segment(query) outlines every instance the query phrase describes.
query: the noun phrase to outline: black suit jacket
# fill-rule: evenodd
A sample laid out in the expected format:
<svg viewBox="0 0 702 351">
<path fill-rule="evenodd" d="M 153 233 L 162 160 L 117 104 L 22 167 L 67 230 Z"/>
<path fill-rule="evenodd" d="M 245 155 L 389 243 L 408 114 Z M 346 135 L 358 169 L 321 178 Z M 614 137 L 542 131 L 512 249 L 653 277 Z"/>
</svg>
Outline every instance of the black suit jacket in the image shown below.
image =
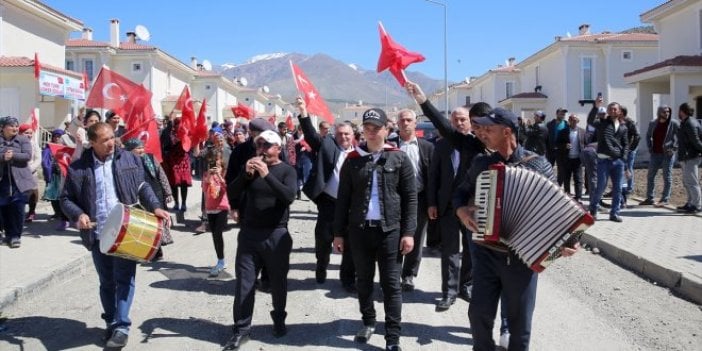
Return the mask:
<svg viewBox="0 0 702 351">
<path fill-rule="evenodd" d="M 419 155 L 419 163 L 423 178 L 423 189 L 421 193 L 426 191 L 428 187 L 429 170 L 430 166 L 431 159 L 434 151 L 434 145 L 430 142 L 421 138 L 417 138 L 418 143 Z M 388 142 L 394 145 L 398 148 L 400 148 L 400 141 L 399 136 L 395 138 L 389 139 L 388 138 Z"/>
<path fill-rule="evenodd" d="M 570 132 L 571 128 L 569 127 L 564 129 L 559 132 L 556 140 L 557 142 L 559 153 L 558 151 L 558 156 L 560 159 L 567 160 L 569 157 L 569 149 L 567 148 L 567 144 L 570 143 Z M 582 153 L 586 143 L 585 140 L 586 132 L 583 127 L 577 127 L 579 149 Z"/>
<path fill-rule="evenodd" d="M 316 154 L 316 158 L 313 163 L 313 167 L 307 181 L 303 186 L 302 190 L 306 196 L 316 203 L 318 197 L 322 192 L 333 173 L 337 161 L 341 153 L 341 151 L 336 141 L 331 134 L 323 137 L 316 131 L 309 117 L 298 116 L 299 121 L 302 128 L 305 140 Z"/>
<path fill-rule="evenodd" d="M 454 175 L 452 156 L 455 150 L 447 139 L 441 139 L 436 143 L 430 167 L 428 179 L 428 186 L 426 190 L 428 207 L 437 206 L 439 216 L 443 216 L 451 208 L 453 193 L 456 188 L 460 185 L 467 172 L 465 170 L 465 162 L 459 163 L 458 172 Z"/>
</svg>

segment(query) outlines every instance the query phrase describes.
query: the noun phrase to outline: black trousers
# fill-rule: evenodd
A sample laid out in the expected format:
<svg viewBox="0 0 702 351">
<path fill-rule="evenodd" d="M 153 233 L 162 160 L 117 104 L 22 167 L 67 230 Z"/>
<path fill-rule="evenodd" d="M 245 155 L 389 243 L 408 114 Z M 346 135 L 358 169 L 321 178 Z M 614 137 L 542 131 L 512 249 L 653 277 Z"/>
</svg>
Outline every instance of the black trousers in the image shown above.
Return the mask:
<svg viewBox="0 0 702 351">
<path fill-rule="evenodd" d="M 582 198 L 583 182 L 583 171 L 580 158 L 573 158 L 561 159 L 559 165 L 560 169 L 562 163 L 563 175 L 563 184 L 564 190 L 568 193 L 570 193 L 571 178 L 573 180 L 575 193 L 575 198 L 579 200 Z"/>
<path fill-rule="evenodd" d="M 248 228 L 242 227 L 238 237 L 238 244 L 235 262 L 235 272 L 236 276 L 235 295 L 233 310 L 235 332 L 249 333 L 250 330 L 255 300 L 255 282 L 258 272 L 264 264 L 267 268 L 270 281 L 273 309 L 272 316 L 284 316 L 287 298 L 287 277 L 289 269 L 289 260 L 292 247 L 292 239 L 287 228 Z M 267 239 L 258 239 L 267 234 Z"/>
<path fill-rule="evenodd" d="M 425 192 L 418 193 L 417 218 L 417 229 L 414 235 L 414 247 L 412 251 L 405 256 L 402 271 L 402 278 L 409 277 L 416 277 L 417 276 L 422 257 L 422 251 L 427 230 L 427 222 L 428 218 L 427 209 L 427 204 Z"/>
<path fill-rule="evenodd" d="M 441 289 L 444 297 L 454 297 L 458 294 L 460 285 L 467 284 L 472 280 L 472 265 L 468 241 L 470 238 L 470 233 L 461 225 L 452 208 L 450 208 L 447 212 L 438 219 L 440 228 L 442 246 L 441 247 L 441 274 L 442 282 Z M 461 255 L 461 245 L 463 250 Z"/>
<path fill-rule="evenodd" d="M 206 218 L 208 220 L 212 236 L 216 254 L 218 259 L 224 259 L 224 249 L 223 232 L 226 226 L 228 218 L 228 212 L 223 210 L 221 212 L 213 214 L 207 214 Z"/>
<path fill-rule="evenodd" d="M 401 320 L 402 298 L 400 283 L 400 273 L 402 258 L 399 249 L 400 233 L 399 229 L 388 232 L 384 232 L 380 226 L 372 228 L 350 228 L 349 239 L 357 274 L 357 287 L 360 310 L 364 325 L 374 325 L 376 321 L 376 313 L 373 300 L 373 284 L 377 261 L 380 278 L 380 284 L 383 292 L 385 317 L 386 339 L 387 344 L 398 344 L 401 330 Z"/>
<path fill-rule="evenodd" d="M 321 270 L 326 270 L 329 263 L 332 250 L 332 245 L 334 237 L 333 226 L 336 200 L 323 192 L 317 199 L 318 216 L 315 228 L 315 251 L 317 262 L 317 268 Z M 346 244 L 342 256 L 340 271 L 340 279 L 343 285 L 353 285 L 355 281 L 355 269 L 352 257 L 350 245 Z"/>
</svg>

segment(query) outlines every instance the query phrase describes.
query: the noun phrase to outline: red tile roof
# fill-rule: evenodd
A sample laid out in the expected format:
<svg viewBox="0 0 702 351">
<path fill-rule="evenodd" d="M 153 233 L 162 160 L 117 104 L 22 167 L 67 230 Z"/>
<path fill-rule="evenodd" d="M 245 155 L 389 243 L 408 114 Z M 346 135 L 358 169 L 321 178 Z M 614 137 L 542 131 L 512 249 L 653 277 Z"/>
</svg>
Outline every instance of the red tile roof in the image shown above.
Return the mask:
<svg viewBox="0 0 702 351">
<path fill-rule="evenodd" d="M 561 41 L 580 42 L 612 42 L 635 41 L 657 41 L 659 37 L 658 34 L 644 33 L 601 33 L 597 34 L 580 35 L 569 38 L 561 38 Z"/>
<path fill-rule="evenodd" d="M 8 56 L 0 56 L 0 68 L 5 67 L 34 67 L 34 60 L 26 57 Z M 42 70 L 68 75 L 77 78 L 82 78 L 82 74 L 77 72 L 72 71 L 59 67 L 51 65 L 45 64 L 41 64 Z"/>
<path fill-rule="evenodd" d="M 624 74 L 625 77 L 633 76 L 642 73 L 664 67 L 675 66 L 681 66 L 702 67 L 702 55 L 688 56 L 681 55 L 676 57 L 659 62 L 649 66 L 644 67 L 640 69 L 630 72 Z"/>
<path fill-rule="evenodd" d="M 66 47 L 111 47 L 110 43 L 106 42 L 97 41 L 84 39 L 70 39 L 66 41 Z M 157 48 L 153 46 L 144 45 L 136 43 L 126 42 L 121 42 L 119 48 L 123 50 L 154 50 Z"/>
</svg>

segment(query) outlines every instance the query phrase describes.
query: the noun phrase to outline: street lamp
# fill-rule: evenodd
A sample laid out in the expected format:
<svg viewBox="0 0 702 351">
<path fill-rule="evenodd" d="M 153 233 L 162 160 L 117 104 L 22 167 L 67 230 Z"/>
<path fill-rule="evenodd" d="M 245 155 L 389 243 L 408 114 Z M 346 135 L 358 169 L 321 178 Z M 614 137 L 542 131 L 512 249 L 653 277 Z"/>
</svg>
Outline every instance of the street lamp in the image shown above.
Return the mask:
<svg viewBox="0 0 702 351">
<path fill-rule="evenodd" d="M 448 84 L 448 76 L 447 71 L 448 67 L 447 48 L 447 6 L 446 2 L 443 2 L 435 0 L 424 0 L 426 1 L 443 7 L 444 11 L 444 77 L 445 99 L 445 107 L 446 115 L 449 116 L 449 98 L 448 93 L 449 95 Z"/>
</svg>

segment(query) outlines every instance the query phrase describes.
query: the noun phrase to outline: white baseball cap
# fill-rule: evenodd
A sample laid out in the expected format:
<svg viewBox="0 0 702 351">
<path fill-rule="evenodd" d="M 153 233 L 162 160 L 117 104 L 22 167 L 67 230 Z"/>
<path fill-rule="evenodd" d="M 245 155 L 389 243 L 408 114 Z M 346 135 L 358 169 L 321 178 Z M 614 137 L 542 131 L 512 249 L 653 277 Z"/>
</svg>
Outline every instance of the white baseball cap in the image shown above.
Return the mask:
<svg viewBox="0 0 702 351">
<path fill-rule="evenodd" d="M 270 130 L 267 130 L 260 133 L 254 140 L 254 142 L 258 142 L 259 139 L 263 139 L 266 142 L 270 144 L 281 146 L 282 145 L 282 141 L 279 135 L 275 132 Z"/>
</svg>

